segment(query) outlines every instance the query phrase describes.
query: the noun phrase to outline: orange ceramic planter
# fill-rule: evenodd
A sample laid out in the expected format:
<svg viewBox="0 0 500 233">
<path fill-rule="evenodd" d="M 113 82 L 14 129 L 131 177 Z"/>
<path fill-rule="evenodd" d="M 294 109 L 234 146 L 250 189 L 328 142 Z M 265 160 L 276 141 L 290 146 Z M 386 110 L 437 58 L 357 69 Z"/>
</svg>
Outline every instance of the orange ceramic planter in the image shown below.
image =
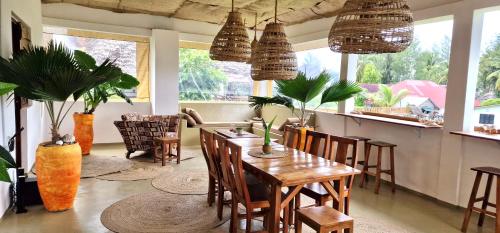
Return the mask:
<svg viewBox="0 0 500 233">
<path fill-rule="evenodd" d="M 45 208 L 49 211 L 63 211 L 72 208 L 73 204 L 78 188 L 80 182 L 81 164 L 82 158 L 81 153 L 81 149 L 78 143 L 61 146 L 49 146 L 39 145 L 36 154 L 36 166 L 38 186 Z"/>
<path fill-rule="evenodd" d="M 80 144 L 82 151 L 82 155 L 89 155 L 93 145 L 94 132 L 93 131 L 93 125 L 94 115 L 92 114 L 84 114 L 76 113 L 73 115 L 74 121 L 74 134 L 76 141 Z"/>
</svg>

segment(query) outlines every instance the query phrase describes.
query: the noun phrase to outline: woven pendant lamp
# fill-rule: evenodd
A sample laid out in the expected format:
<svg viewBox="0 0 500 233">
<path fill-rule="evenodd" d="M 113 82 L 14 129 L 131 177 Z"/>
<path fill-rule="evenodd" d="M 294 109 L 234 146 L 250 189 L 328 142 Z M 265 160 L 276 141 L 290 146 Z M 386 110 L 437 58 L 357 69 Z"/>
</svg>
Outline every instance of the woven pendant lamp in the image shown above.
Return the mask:
<svg viewBox="0 0 500 233">
<path fill-rule="evenodd" d="M 222 28 L 218 33 L 214 39 L 210 48 L 209 54 L 212 60 L 225 61 L 244 62 L 248 62 L 250 59 L 251 51 L 249 39 L 245 26 L 242 19 L 241 13 L 234 11 L 234 0 L 232 2 L 232 10 L 229 14 L 226 22 Z"/>
<path fill-rule="evenodd" d="M 254 36 L 254 38 L 252 42 L 251 43 L 251 56 L 248 62 L 246 63 L 251 64 L 255 56 L 256 50 L 258 45 L 257 34 L 257 12 L 255 15 Z"/>
<path fill-rule="evenodd" d="M 266 25 L 257 47 L 256 53 L 252 61 L 252 79 L 257 81 L 264 80 L 286 80 L 295 79 L 297 74 L 297 58 L 292 46 L 288 41 L 285 33 L 283 24 L 277 22 L 277 0 L 275 2 L 275 21 Z"/>
<path fill-rule="evenodd" d="M 337 17 L 330 31 L 328 41 L 330 49 L 334 52 L 356 54 L 395 53 L 403 51 L 411 44 L 413 39 L 414 23 L 412 14 L 406 0 L 347 0 L 343 8 Z"/>
</svg>

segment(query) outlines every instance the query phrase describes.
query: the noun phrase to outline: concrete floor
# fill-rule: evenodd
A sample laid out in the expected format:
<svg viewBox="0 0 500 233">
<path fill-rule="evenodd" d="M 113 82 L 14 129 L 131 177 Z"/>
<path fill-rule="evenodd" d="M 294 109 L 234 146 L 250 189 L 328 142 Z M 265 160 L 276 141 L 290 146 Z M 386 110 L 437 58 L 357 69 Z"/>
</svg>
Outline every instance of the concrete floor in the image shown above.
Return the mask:
<svg viewBox="0 0 500 233">
<path fill-rule="evenodd" d="M 69 232 L 73 233 L 80 232 L 110 232 L 100 223 L 100 215 L 103 210 L 115 202 L 135 194 L 153 190 L 150 180 L 136 181 L 108 181 L 91 178 L 92 179 L 82 179 L 78 195 L 73 209 L 64 212 L 54 213 L 49 213 L 41 206 L 29 207 L 29 213 L 17 215 L 9 211 L 0 221 L 0 233 L 28 233 L 45 232 L 50 233 Z M 374 182 L 370 182 L 367 189 L 361 189 L 356 187 L 353 191 L 352 208 L 352 215 L 375 219 L 404 229 L 409 232 L 422 233 L 458 233 L 463 219 L 463 209 L 444 205 L 404 190 L 397 190 L 396 194 L 392 194 L 389 187 L 383 186 L 379 195 L 374 195 L 372 187 Z M 468 233 L 479 233 L 494 232 L 494 219 L 487 218 L 482 228 L 476 227 L 477 215 L 473 215 Z M 120 155 L 124 153 L 123 145 L 101 145 L 95 147 L 93 154 L 101 154 Z M 216 232 L 227 232 L 227 223 Z"/>
</svg>

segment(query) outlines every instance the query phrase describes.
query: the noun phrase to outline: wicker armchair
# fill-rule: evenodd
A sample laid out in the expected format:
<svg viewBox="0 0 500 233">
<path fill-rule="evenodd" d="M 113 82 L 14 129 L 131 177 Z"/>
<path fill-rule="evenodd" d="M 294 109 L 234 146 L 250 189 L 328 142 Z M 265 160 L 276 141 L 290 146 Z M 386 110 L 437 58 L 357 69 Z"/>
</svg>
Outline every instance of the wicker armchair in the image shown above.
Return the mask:
<svg viewBox="0 0 500 233">
<path fill-rule="evenodd" d="M 152 152 L 154 148 L 154 139 L 156 138 L 174 135 L 180 137 L 180 116 L 176 115 L 142 115 L 135 113 L 122 115 L 122 121 L 115 121 L 114 123 L 123 138 L 127 150 L 126 157 L 129 158 L 131 154 L 137 151 L 141 151 Z"/>
</svg>

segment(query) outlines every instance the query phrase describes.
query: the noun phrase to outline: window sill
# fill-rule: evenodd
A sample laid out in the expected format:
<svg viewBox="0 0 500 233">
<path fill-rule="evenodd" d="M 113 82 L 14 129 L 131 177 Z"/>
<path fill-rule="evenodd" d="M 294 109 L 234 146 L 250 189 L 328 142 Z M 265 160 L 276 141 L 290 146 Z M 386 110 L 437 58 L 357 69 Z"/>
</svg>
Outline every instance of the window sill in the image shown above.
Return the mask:
<svg viewBox="0 0 500 233">
<path fill-rule="evenodd" d="M 485 140 L 494 141 L 498 143 L 500 143 L 500 134 L 494 135 L 487 134 L 483 133 L 475 132 L 454 131 L 453 131 L 449 133 L 451 134 L 458 135 L 467 137 Z"/>
<path fill-rule="evenodd" d="M 383 117 L 367 115 L 353 114 L 349 114 L 337 113 L 336 115 L 348 117 L 352 118 L 353 120 L 355 119 L 358 124 L 361 124 L 359 120 L 365 120 L 381 122 L 398 125 L 413 127 L 421 129 L 440 128 L 442 128 L 442 126 L 438 126 L 426 125 L 419 122 L 408 121 Z"/>
</svg>

